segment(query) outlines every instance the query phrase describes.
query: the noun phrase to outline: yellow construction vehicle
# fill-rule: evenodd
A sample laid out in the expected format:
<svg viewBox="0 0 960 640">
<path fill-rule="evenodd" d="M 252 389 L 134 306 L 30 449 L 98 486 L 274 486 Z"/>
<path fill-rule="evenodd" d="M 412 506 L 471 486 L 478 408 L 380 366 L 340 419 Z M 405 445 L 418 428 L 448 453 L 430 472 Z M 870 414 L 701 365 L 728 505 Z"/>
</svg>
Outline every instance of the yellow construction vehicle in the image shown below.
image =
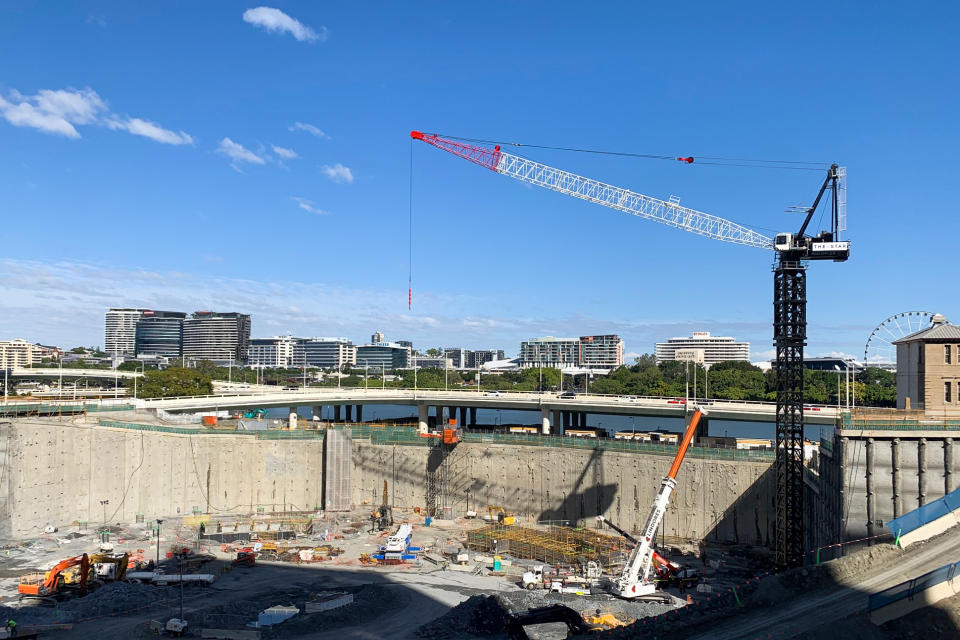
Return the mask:
<svg viewBox="0 0 960 640">
<path fill-rule="evenodd" d="M 633 621 L 624 621 L 619 619 L 613 614 L 608 612 L 602 613 L 598 608 L 594 613 L 584 612 L 583 617 L 584 621 L 591 625 L 598 625 L 608 629 L 625 626 Z"/>
<path fill-rule="evenodd" d="M 514 514 L 507 514 L 503 507 L 496 505 L 487 505 L 488 514 L 487 521 L 494 521 L 504 525 L 511 525 L 515 524 L 515 518 Z"/>
<path fill-rule="evenodd" d="M 89 558 L 90 565 L 94 569 L 97 578 L 104 581 L 124 581 L 129 564 L 129 553 L 118 554 L 106 554 L 100 553 L 91 555 Z"/>
</svg>

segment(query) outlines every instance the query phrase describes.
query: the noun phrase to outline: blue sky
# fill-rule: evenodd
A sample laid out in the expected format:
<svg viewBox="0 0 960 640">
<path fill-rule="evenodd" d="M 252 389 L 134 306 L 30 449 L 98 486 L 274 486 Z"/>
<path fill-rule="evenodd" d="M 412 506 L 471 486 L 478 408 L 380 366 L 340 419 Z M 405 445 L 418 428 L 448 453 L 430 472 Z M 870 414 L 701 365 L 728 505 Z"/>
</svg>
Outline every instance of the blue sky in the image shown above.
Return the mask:
<svg viewBox="0 0 960 640">
<path fill-rule="evenodd" d="M 959 10 L 948 2 L 921 11 L 895 3 L 816 7 L 687 3 L 672 7 L 614 3 L 588 10 L 575 3 L 392 3 L 80 2 L 57 4 L 12 0 L 0 4 L 0 239 L 1 338 L 21 337 L 47 343 L 102 343 L 102 312 L 109 306 L 238 310 L 253 314 L 253 334 L 345 335 L 362 342 L 376 329 L 419 346 L 497 346 L 514 353 L 521 338 L 620 332 L 630 352 L 652 352 L 654 342 L 699 329 L 750 340 L 755 358 L 770 357 L 773 253 L 712 241 L 509 180 L 419 143 L 413 148 L 414 305 L 406 307 L 411 128 L 488 139 L 657 154 L 835 161 L 848 167 L 850 262 L 811 265 L 808 354 L 861 353 L 871 329 L 890 314 L 913 309 L 934 310 L 960 322 L 956 291 L 958 98 L 955 33 Z M 772 233 L 800 225 L 784 208 L 810 202 L 823 178 L 819 173 L 725 167 L 528 150 L 525 156 L 657 197 L 680 196 L 682 204 Z"/>
</svg>

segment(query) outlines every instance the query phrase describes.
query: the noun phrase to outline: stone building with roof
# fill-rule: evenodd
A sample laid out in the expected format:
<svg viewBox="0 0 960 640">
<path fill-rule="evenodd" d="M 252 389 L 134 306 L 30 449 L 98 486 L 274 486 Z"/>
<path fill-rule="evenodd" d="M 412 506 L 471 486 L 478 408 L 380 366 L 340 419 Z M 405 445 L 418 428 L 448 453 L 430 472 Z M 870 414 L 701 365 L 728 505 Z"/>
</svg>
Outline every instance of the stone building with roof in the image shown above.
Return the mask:
<svg viewBox="0 0 960 640">
<path fill-rule="evenodd" d="M 932 326 L 894 341 L 897 351 L 897 409 L 922 410 L 930 417 L 960 417 L 960 326 L 950 324 L 943 315 L 934 315 Z"/>
</svg>

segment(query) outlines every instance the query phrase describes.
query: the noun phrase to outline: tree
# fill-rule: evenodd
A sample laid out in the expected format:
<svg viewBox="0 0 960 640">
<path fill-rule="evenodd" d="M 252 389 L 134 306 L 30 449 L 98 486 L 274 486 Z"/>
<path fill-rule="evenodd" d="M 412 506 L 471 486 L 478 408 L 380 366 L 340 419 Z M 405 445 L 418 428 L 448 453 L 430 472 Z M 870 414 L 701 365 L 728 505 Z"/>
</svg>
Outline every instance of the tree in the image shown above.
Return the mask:
<svg viewBox="0 0 960 640">
<path fill-rule="evenodd" d="M 211 394 L 213 390 L 210 377 L 195 369 L 173 367 L 162 371 L 148 370 L 138 383 L 138 395 L 143 398 L 154 398 L 203 395 Z"/>
<path fill-rule="evenodd" d="M 438 357 L 442 355 L 442 353 L 440 349 L 436 348 L 431 348 L 426 350 L 426 355 L 432 357 Z"/>
</svg>

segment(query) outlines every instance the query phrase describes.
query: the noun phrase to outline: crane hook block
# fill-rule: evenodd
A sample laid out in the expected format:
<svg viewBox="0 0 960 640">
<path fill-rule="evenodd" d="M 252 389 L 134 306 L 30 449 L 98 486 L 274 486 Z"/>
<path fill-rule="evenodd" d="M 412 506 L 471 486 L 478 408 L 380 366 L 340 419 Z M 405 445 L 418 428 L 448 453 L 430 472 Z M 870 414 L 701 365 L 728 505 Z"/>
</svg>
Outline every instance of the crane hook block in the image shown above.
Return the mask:
<svg viewBox="0 0 960 640">
<path fill-rule="evenodd" d="M 677 157 L 676 160 L 685 163 L 690 164 L 694 162 L 694 157 Z"/>
</svg>

